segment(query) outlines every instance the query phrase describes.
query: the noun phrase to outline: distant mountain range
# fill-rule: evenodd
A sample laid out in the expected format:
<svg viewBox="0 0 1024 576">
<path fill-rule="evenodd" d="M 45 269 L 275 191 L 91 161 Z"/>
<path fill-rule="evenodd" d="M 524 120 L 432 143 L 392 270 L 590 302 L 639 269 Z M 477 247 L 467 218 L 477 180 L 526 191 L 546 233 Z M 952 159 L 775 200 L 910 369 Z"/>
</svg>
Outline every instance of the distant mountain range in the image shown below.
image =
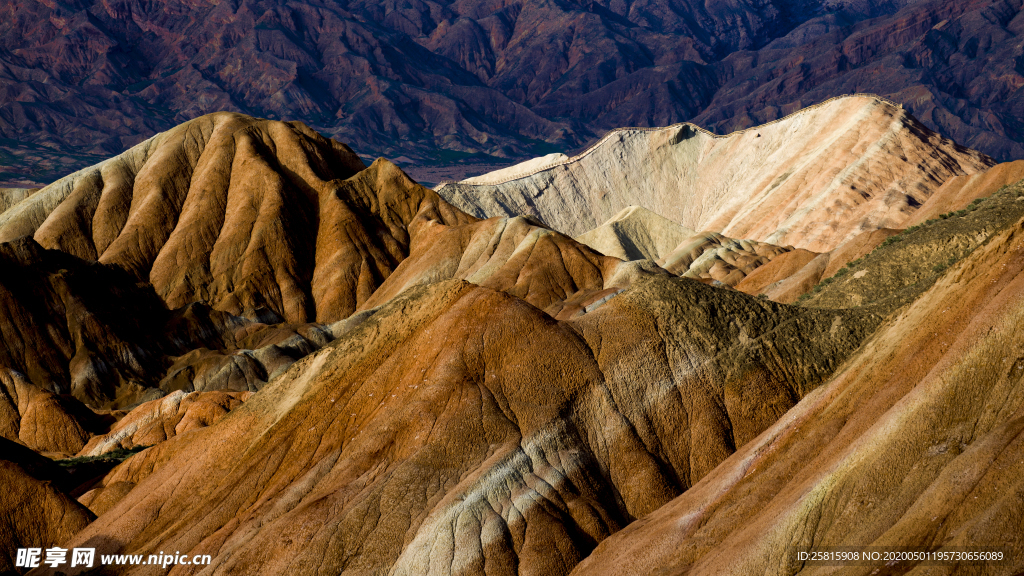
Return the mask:
<svg viewBox="0 0 1024 576">
<path fill-rule="evenodd" d="M 927 126 L 999 160 L 1024 158 L 1024 0 L 709 0 L 415 0 L 376 2 L 361 0 L 241 0 L 204 2 L 119 0 L 78 0 L 70 2 L 9 2 L 0 7 L 0 181 L 45 182 L 120 151 L 178 123 L 214 111 L 234 111 L 273 119 L 298 120 L 371 156 L 384 155 L 406 165 L 513 159 L 581 148 L 617 126 L 658 126 L 689 120 L 720 133 L 764 123 L 841 93 L 871 92 L 901 103 Z"/>
</svg>

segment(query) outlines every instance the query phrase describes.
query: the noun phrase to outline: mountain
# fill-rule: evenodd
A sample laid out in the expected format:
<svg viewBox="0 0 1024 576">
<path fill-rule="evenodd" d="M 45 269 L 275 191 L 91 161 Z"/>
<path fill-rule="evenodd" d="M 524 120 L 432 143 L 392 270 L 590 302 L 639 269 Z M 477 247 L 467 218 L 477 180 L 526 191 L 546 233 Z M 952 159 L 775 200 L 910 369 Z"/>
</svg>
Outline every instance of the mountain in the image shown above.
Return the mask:
<svg viewBox="0 0 1024 576">
<path fill-rule="evenodd" d="M 347 331 L 345 320 L 357 312 L 365 315 L 412 286 L 456 278 L 513 294 L 555 316 L 569 316 L 629 285 L 631 268 L 522 217 L 481 222 L 455 209 L 382 158 L 366 168 L 346 146 L 325 139 L 304 126 L 217 113 L 185 123 L 101 164 L 77 172 L 27 196 L 15 195 L 0 218 L 0 305 L 6 348 L 0 351 L 0 362 L 35 389 L 71 396 L 95 408 L 127 407 L 177 391 L 255 391 L 298 359 Z M 89 436 L 82 432 L 60 451 L 77 452 Z"/>
<path fill-rule="evenodd" d="M 89 542 L 139 553 L 171 549 L 215 556 L 211 572 L 310 573 L 325 569 L 347 573 L 447 574 L 513 571 L 564 575 L 602 539 L 667 502 L 708 474 L 738 446 L 753 438 L 832 372 L 879 320 L 855 311 L 818 311 L 787 307 L 663 274 L 635 275 L 631 287 L 571 320 L 558 321 L 511 295 L 456 280 L 415 287 L 388 302 L 343 338 L 303 360 L 213 426 L 175 437 L 129 459 L 102 480 L 107 487 L 136 486 L 68 545 Z"/>
<path fill-rule="evenodd" d="M 638 206 L 619 210 L 588 239 L 650 257 L 626 261 L 587 246 L 533 215 L 470 215 L 381 158 L 366 166 L 354 151 L 302 125 L 222 113 L 198 118 L 39 190 L 0 192 L 0 470 L 5 480 L 0 569 L 33 574 L 150 574 L 168 569 L 145 565 L 13 567 L 17 548 L 86 547 L 107 554 L 208 556 L 212 564 L 171 566 L 174 574 L 391 574 L 794 573 L 816 567 L 793 564 L 793 545 L 1004 546 L 1011 557 L 998 571 L 1024 570 L 1019 550 L 1021 392 L 1020 284 L 1024 275 L 1024 181 L 1012 182 L 1020 166 L 999 164 L 926 131 L 902 110 L 870 97 L 837 101 L 731 138 L 715 138 L 688 126 L 609 136 L 619 148 L 533 163 L 534 175 L 597 158 L 608 181 L 631 162 L 664 176 L 696 171 L 727 214 L 769 213 L 750 220 L 773 239 L 792 234 L 836 245 L 821 253 L 707 229 L 691 234 L 681 222 L 711 218 L 740 230 L 744 218 L 712 218 L 715 205 L 678 184 L 661 205 L 681 212 L 670 219 Z M 529 206 L 605 205 L 582 171 L 575 186 L 541 186 Z M 947 206 L 955 209 L 902 229 L 879 227 L 885 215 L 898 223 Z M 623 198 L 644 188 L 643 172 L 620 172 Z M 841 212 L 828 202 L 859 199 L 864 209 Z M 753 181 L 765 188 L 752 198 L 739 184 Z M 770 167 L 795 169 L 782 180 Z"/>
<path fill-rule="evenodd" d="M 1022 362 L 1020 338 L 1024 221 L 1018 219 L 945 271 L 924 294 L 885 324 L 858 353 L 849 358 L 834 378 L 679 498 L 606 540 L 571 572 L 575 575 L 619 574 L 618 567 L 628 566 L 633 574 L 742 574 L 796 572 L 801 568 L 791 550 L 798 546 L 957 547 L 1020 549 L 1024 542 L 1016 525 L 1021 512 L 1022 474 Z M 1019 558 L 996 569 L 1015 574 L 1022 567 Z M 868 573 L 872 567 L 858 567 L 850 571 Z M 1024 194 L 1019 185 L 1011 196 Z"/>
<path fill-rule="evenodd" d="M 627 265 L 617 259 L 599 254 L 565 236 L 523 217 L 496 218 L 459 226 L 432 226 L 416 236 L 410 255 L 380 287 L 363 306 L 365 310 L 382 305 L 413 287 L 451 279 L 459 279 L 513 295 L 556 318 L 570 317 L 582 312 L 584 308 L 629 286 L 634 276 L 647 270 L 644 266 Z"/>
<path fill-rule="evenodd" d="M 641 206 L 687 228 L 821 252 L 828 251 L 862 231 L 899 227 L 950 177 L 978 172 L 992 165 L 991 159 L 931 132 L 900 107 L 873 97 L 846 97 L 803 110 L 784 119 L 723 137 L 689 124 L 653 129 L 623 129 L 612 131 L 590 149 L 572 158 L 558 159 L 546 165 L 529 164 L 521 170 L 509 169 L 494 175 L 438 186 L 438 193 L 459 208 L 478 217 L 517 214 L 532 214 L 556 229 L 579 236 L 631 205 Z"/>
<path fill-rule="evenodd" d="M 0 171 L 4 180 L 46 184 L 71 170 L 92 164 L 185 121 L 220 110 L 284 120 L 299 120 L 370 155 L 385 155 L 407 163 L 443 164 L 462 159 L 517 159 L 582 147 L 618 126 L 660 126 L 689 120 L 722 134 L 764 123 L 841 94 L 876 93 L 904 105 L 927 126 L 1002 161 L 1024 158 L 1021 38 L 1024 28 L 1021 0 L 780 0 L 711 2 L 654 0 L 499 0 L 481 3 L 448 0 L 414 0 L 402 3 L 247 0 L 203 3 L 87 0 L 73 3 L 10 2 L 0 9 Z"/>
<path fill-rule="evenodd" d="M 1003 227 L 1011 224 L 1024 214 L 1016 196 L 1005 192 L 1024 177 L 1024 162 L 1002 163 L 977 174 L 949 178 L 905 224 L 906 230 L 882 229 L 862 233 L 829 252 L 818 254 L 806 251 L 797 251 L 776 259 L 758 268 L 736 285 L 736 289 L 752 294 L 762 294 L 774 301 L 791 303 L 801 297 L 816 306 L 838 307 L 857 306 L 889 300 L 889 306 L 900 305 L 917 296 L 943 269 L 975 248 Z M 865 278 L 870 269 L 872 278 Z"/>
<path fill-rule="evenodd" d="M 435 193 L 416 185 L 385 161 L 364 171 L 365 166 L 348 147 L 318 135 L 303 125 L 261 120 L 225 113 L 202 117 L 162 133 L 116 157 L 57 181 L 0 214 L 0 242 L 31 234 L 42 246 L 128 270 L 139 280 L 151 283 L 161 299 L 174 309 L 199 300 L 233 314 L 255 314 L 262 309 L 292 322 L 341 320 L 350 314 L 396 266 L 408 249 L 408 227 L 421 210 L 458 217 Z M 396 178 L 397 189 L 379 198 L 380 184 Z M 414 193 L 401 195 L 403 187 Z"/>
<path fill-rule="evenodd" d="M 464 549 L 437 537 L 467 512 L 487 519 L 457 533 L 488 544 L 464 560 L 545 572 L 566 573 L 600 541 L 635 519 L 671 501 L 828 377 L 882 319 L 869 311 L 819 311 L 782 306 L 676 277 L 649 261 L 627 262 L 605 256 L 526 216 L 476 220 L 415 183 L 384 159 L 365 167 L 345 148 L 299 125 L 221 114 L 195 120 L 11 203 L 0 216 L 0 243 L 40 287 L 18 291 L 12 283 L 9 306 L 31 306 L 48 312 L 33 326 L 47 333 L 69 332 L 47 349 L 53 357 L 21 386 L 45 389 L 50 373 L 66 378 L 57 384 L 95 406 L 124 407 L 109 428 L 78 436 L 81 456 L 145 447 L 101 478 L 74 487 L 81 500 L 105 518 L 77 537 L 101 543 L 102 552 L 151 546 L 221 550 L 217 569 L 267 572 L 310 569 L 328 562 L 333 569 L 450 572 L 451 562 L 431 568 L 430 557 Z M 313 331 L 322 335 L 305 350 L 307 355 L 272 372 L 259 344 L 274 346 Z M 308 284 L 286 293 L 280 271 L 296 269 L 312 253 Z M 166 490 L 188 492 L 210 506 L 179 506 L 168 499 Z M 153 517 L 145 534 L 119 524 L 130 517 Z M 281 533 L 305 522 L 312 531 L 282 542 Z M 305 297 L 316 303 L 317 318 L 295 305 Z M 3 319 L 16 332 L 18 319 L 32 315 L 12 312 Z M 239 361 L 257 359 L 264 372 L 257 373 Z M 221 264 L 250 276 L 214 272 Z M 348 302 L 343 308 L 319 307 L 319 302 Z M 216 387 L 205 382 L 229 368 Z M 104 367 L 107 377 L 77 366 Z M 236 290 L 223 297 L 218 282 Z"/>
<path fill-rule="evenodd" d="M 696 233 L 639 206 L 628 206 L 598 227 L 577 237 L 579 241 L 602 253 L 624 260 L 637 260 L 641 259 L 658 260 L 666 256 L 677 246 Z"/>
</svg>

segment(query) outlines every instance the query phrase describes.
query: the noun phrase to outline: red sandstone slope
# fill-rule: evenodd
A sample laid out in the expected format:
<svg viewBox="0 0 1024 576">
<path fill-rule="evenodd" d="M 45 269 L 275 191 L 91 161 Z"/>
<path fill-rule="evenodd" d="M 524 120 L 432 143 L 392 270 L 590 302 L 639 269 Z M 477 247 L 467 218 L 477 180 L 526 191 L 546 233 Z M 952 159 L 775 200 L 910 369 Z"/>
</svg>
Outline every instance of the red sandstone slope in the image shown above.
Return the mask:
<svg viewBox="0 0 1024 576">
<path fill-rule="evenodd" d="M 95 516 L 67 495 L 57 490 L 46 474 L 53 464 L 26 449 L 0 437 L 0 485 L 3 489 L 0 493 L 0 572 L 7 574 L 24 573 L 25 568 L 16 568 L 16 553 L 19 548 L 47 548 L 64 543 L 94 520 Z"/>
<path fill-rule="evenodd" d="M 842 312 L 819 313 L 781 307 L 661 274 L 638 273 L 628 290 L 568 322 L 558 322 L 517 297 L 455 280 L 406 290 L 325 349 L 306 358 L 215 425 L 161 443 L 116 468 L 102 483 L 121 500 L 73 541 L 144 553 L 167 548 L 214 556 L 213 573 L 310 574 L 317 571 L 410 574 L 507 573 L 566 574 L 598 542 L 636 518 L 652 512 L 714 469 L 730 452 L 763 429 L 830 372 L 875 323 L 870 318 Z"/>
<path fill-rule="evenodd" d="M 952 178 L 946 181 L 936 192 L 905 225 L 910 226 L 917 225 L 946 213 L 962 209 L 975 200 L 990 195 L 1003 186 L 1016 183 L 1024 178 L 1024 161 L 1017 161 L 997 165 L 976 174 Z"/>
<path fill-rule="evenodd" d="M 757 269 L 740 283 L 736 285 L 737 289 L 750 294 L 763 294 L 776 302 L 791 303 L 807 292 L 824 279 L 832 277 L 835 273 L 849 263 L 865 256 L 887 239 L 899 233 L 899 230 L 882 228 L 877 230 L 862 233 L 843 243 L 831 251 L 820 254 L 804 250 L 794 251 L 792 258 L 778 258 Z"/>
<path fill-rule="evenodd" d="M 104 431 L 109 422 L 99 417 L 75 399 L 55 394 L 34 385 L 18 372 L 3 368 L 0 372 L 0 437 L 20 443 L 36 451 L 69 455 L 79 452 L 93 434 Z"/>
<path fill-rule="evenodd" d="M 1003 546 L 1014 552 L 1009 564 L 989 568 L 993 573 L 1012 574 L 1024 569 L 1021 532 L 1024 436 L 1024 341 L 1021 337 L 1024 305 L 1024 220 L 993 238 L 947 273 L 915 303 L 888 322 L 833 378 L 680 498 L 607 540 L 573 574 L 731 574 L 796 573 L 801 567 L 792 554 L 796 546 L 848 545 L 952 547 Z M 844 574 L 870 574 L 875 567 L 846 567 Z M 923 564 L 909 573 L 927 573 Z"/>
<path fill-rule="evenodd" d="M 290 322 L 339 320 L 351 313 L 407 254 L 409 227 L 418 216 L 454 223 L 472 220 L 448 207 L 436 194 L 413 183 L 390 163 L 382 161 L 363 173 L 363 163 L 345 146 L 323 138 L 300 124 L 286 124 L 221 113 L 191 121 L 155 137 L 114 158 L 60 180 L 0 214 L 0 242 L 31 234 L 42 246 L 125 268 L 141 280 L 149 282 L 172 309 L 198 300 L 234 314 L 256 314 L 264 307 Z"/>
<path fill-rule="evenodd" d="M 252 392 L 192 392 L 187 394 L 179 390 L 162 398 L 141 404 L 123 417 L 105 434 L 92 437 L 80 451 L 78 456 L 99 456 L 116 449 L 132 449 L 138 447 L 155 445 L 177 435 L 213 424 L 250 397 Z"/>
</svg>

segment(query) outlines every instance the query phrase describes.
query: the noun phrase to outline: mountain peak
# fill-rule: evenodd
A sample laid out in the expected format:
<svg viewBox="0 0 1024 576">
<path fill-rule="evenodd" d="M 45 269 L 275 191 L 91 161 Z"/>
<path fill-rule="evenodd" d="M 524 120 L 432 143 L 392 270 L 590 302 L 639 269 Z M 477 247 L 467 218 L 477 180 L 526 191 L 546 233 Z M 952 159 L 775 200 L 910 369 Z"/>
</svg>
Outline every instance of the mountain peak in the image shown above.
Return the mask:
<svg viewBox="0 0 1024 576">
<path fill-rule="evenodd" d="M 977 172 L 993 164 L 992 159 L 931 132 L 899 105 L 870 94 L 835 98 L 773 122 L 721 136 L 687 123 L 660 128 L 623 128 L 611 131 L 591 148 L 567 160 L 522 171 L 507 170 L 506 174 L 529 174 L 491 179 L 486 174 L 470 182 L 449 183 L 438 188 L 439 193 L 459 208 L 478 217 L 516 213 L 531 214 L 568 233 L 579 236 L 631 205 L 641 206 L 691 229 L 714 231 L 730 236 L 824 252 L 867 229 L 898 228 L 949 177 Z"/>
</svg>

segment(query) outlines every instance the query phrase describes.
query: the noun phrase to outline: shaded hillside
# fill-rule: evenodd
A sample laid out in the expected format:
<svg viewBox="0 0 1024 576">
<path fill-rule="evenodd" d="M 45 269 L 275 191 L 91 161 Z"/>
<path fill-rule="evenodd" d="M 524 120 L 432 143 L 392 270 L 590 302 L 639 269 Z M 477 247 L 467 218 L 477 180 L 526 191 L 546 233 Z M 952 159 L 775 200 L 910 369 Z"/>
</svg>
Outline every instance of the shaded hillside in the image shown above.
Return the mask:
<svg viewBox="0 0 1024 576">
<path fill-rule="evenodd" d="M 628 206 L 599 226 L 578 236 L 577 240 L 604 254 L 624 260 L 638 260 L 643 259 L 658 260 L 666 256 L 682 242 L 696 233 L 694 231 L 683 227 L 670 220 L 639 206 Z"/>
<path fill-rule="evenodd" d="M 324 138 L 302 125 L 259 120 L 233 114 L 215 114 L 191 121 L 152 138 L 121 155 L 67 177 L 43 189 L 0 214 L 0 242 L 31 234 L 42 246 L 125 268 L 142 281 L 151 283 L 161 298 L 173 309 L 199 300 L 231 314 L 257 316 L 262 309 L 291 322 L 340 320 L 356 309 L 407 254 L 409 227 L 419 214 L 457 223 L 472 220 L 448 207 L 435 193 L 417 185 L 385 160 L 364 171 L 364 165 L 348 147 Z"/>
<path fill-rule="evenodd" d="M 68 455 L 77 453 L 93 435 L 105 432 L 114 419 L 108 416 L 103 417 L 96 414 L 83 404 L 69 395 L 60 395 L 37 385 L 15 370 L 5 368 L 0 370 L 0 437 L 18 443 L 41 453 Z"/>
<path fill-rule="evenodd" d="M 179 389 L 255 391 L 278 371 L 334 338 L 331 329 L 315 325 L 270 325 L 212 310 L 200 303 L 173 311 L 167 309 L 148 284 L 140 283 L 120 267 L 87 262 L 56 250 L 45 250 L 27 236 L 12 242 L 0 244 L 0 331 L 5 346 L 0 347 L 0 412 L 6 416 L 2 435 L 44 451 L 77 452 L 98 426 L 89 422 L 95 417 L 77 402 L 60 396 L 71 396 L 93 407 L 128 405 Z"/>
<path fill-rule="evenodd" d="M 437 187 L 438 192 L 454 205 L 478 217 L 519 214 L 534 215 L 556 229 L 575 236 L 591 230 L 629 205 L 641 206 L 687 228 L 824 252 L 865 230 L 900 227 L 949 177 L 978 172 L 993 164 L 991 159 L 929 131 L 901 108 L 868 95 L 838 99 L 800 111 L 780 121 L 720 138 L 688 123 L 650 130 L 623 129 L 609 133 L 599 144 L 577 156 L 542 164 L 530 163 L 520 168 Z"/>
<path fill-rule="evenodd" d="M 73 4 L 7 3 L 0 13 L 0 180 L 48 183 L 61 174 L 90 164 L 182 122 L 216 111 L 233 111 L 275 119 L 299 120 L 368 154 L 424 163 L 445 163 L 468 157 L 521 158 L 582 146 L 618 126 L 661 126 L 688 120 L 724 133 L 766 122 L 837 95 L 870 91 L 904 104 L 930 128 L 1003 161 L 1024 157 L 1021 53 L 1021 0 L 893 0 L 645 1 L 513 0 L 486 3 L 422 0 L 399 3 L 256 0 L 208 4 L 89 0 Z"/>
<path fill-rule="evenodd" d="M 151 291 L 139 286 L 121 270 L 87 263 L 61 252 L 43 250 L 31 239 L 23 238 L 14 242 L 0 244 L 0 303 L 4 346 L 0 351 L 0 364 L 13 372 L 6 377 L 13 384 L 24 380 L 34 384 L 8 396 L 24 413 L 33 387 L 63 394 L 74 394 L 84 400 L 116 395 L 114 391 L 121 386 L 120 395 L 133 396 L 141 393 L 137 382 L 144 381 L 146 373 L 159 373 L 162 361 L 160 327 L 166 323 L 169 313 Z M 59 421 L 36 423 L 43 426 L 57 426 Z"/>
<path fill-rule="evenodd" d="M 140 553 L 169 548 L 214 556 L 212 572 L 257 571 L 262 574 L 391 571 L 397 574 L 566 573 L 598 543 L 636 518 L 651 512 L 709 473 L 739 445 L 754 437 L 827 376 L 876 324 L 874 316 L 784 307 L 661 274 L 640 274 L 628 290 L 568 322 L 558 322 L 513 296 L 454 280 L 415 288 L 398 296 L 328 348 L 305 359 L 214 426 L 168 440 L 126 462 L 103 480 L 108 486 L 138 485 L 74 540 Z"/>
<path fill-rule="evenodd" d="M 928 567 L 924 564 L 892 566 L 900 573 L 979 571 L 1013 575 L 1024 569 L 1020 523 L 1024 490 L 1022 463 L 1024 412 L 1022 316 L 1024 289 L 1024 221 L 1019 220 L 998 232 L 964 259 L 951 265 L 922 296 L 881 328 L 829 383 L 814 391 L 764 433 L 736 453 L 680 498 L 608 539 L 572 572 L 576 575 L 621 574 L 748 574 L 812 572 L 814 568 L 799 562 L 792 552 L 799 546 L 876 546 L 890 548 L 921 546 L 929 549 L 997 546 L 1012 552 L 1009 561 L 1000 565 Z M 846 574 L 869 574 L 880 566 L 845 567 Z"/>
<path fill-rule="evenodd" d="M 5 439 L 0 439 L 0 481 L 4 488 L 0 497 L 0 545 L 3 549 L 0 553 L 0 572 L 7 574 L 24 573 L 24 569 L 17 569 L 15 565 L 17 548 L 41 548 L 52 547 L 54 542 L 64 542 L 96 518 L 93 514 L 55 487 L 51 481 L 56 472 L 51 462 Z"/>
</svg>

